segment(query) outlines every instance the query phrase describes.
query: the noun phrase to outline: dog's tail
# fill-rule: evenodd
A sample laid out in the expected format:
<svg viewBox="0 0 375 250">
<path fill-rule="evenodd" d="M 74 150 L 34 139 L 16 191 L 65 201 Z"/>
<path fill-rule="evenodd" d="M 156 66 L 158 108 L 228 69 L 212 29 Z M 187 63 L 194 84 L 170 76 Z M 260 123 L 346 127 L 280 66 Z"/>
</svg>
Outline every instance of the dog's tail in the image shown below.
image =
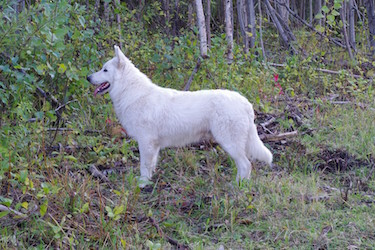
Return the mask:
<svg viewBox="0 0 375 250">
<path fill-rule="evenodd" d="M 271 166 L 272 164 L 273 156 L 269 149 L 267 148 L 259 138 L 255 124 L 252 124 L 249 131 L 247 146 L 247 155 L 250 160 L 258 160 L 266 163 Z"/>
</svg>

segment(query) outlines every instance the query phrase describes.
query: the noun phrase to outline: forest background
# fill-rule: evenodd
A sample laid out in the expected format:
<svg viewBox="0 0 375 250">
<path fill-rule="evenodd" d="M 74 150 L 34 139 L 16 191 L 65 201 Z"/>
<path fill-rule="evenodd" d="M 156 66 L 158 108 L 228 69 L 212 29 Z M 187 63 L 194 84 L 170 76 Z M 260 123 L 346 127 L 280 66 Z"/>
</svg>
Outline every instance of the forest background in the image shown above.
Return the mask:
<svg viewBox="0 0 375 250">
<path fill-rule="evenodd" d="M 48 1 L 4 0 L 0 5 L 0 249 L 43 249 L 48 248 L 99 249 L 290 249 L 369 249 L 375 245 L 375 172 L 375 93 L 374 86 L 375 16 L 373 0 L 301 0 L 172 0 L 154 1 L 142 0 Z M 250 180 L 237 185 L 234 180 L 236 173 L 235 164 L 215 142 L 196 144 L 184 148 L 166 149 L 161 152 L 157 171 L 148 188 L 140 189 L 137 185 L 139 155 L 136 142 L 127 137 L 116 119 L 109 96 L 93 98 L 93 88 L 86 80 L 87 75 L 99 69 L 104 62 L 112 57 L 114 44 L 119 45 L 136 66 L 160 86 L 188 90 L 224 88 L 240 92 L 254 105 L 259 135 L 275 155 L 272 169 L 255 162 Z"/>
</svg>

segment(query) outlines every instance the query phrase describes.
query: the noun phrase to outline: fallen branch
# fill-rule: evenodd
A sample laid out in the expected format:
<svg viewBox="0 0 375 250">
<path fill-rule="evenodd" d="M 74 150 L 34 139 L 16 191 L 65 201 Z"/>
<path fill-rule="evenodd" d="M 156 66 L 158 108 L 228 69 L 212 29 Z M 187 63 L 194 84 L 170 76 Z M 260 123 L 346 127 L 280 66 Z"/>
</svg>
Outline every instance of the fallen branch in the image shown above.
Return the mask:
<svg viewBox="0 0 375 250">
<path fill-rule="evenodd" d="M 260 123 L 260 124 L 263 128 L 268 126 L 277 120 L 275 119 L 277 118 L 273 117 L 267 121 L 263 123 Z"/>
<path fill-rule="evenodd" d="M 201 65 L 201 60 L 199 57 L 198 59 L 195 67 L 186 84 L 184 88 L 184 91 L 188 91 L 190 88 L 192 81 L 194 77 Z"/>
<path fill-rule="evenodd" d="M 0 205 L 0 211 L 6 211 L 14 213 L 16 215 L 24 218 L 28 216 L 15 210 L 10 208 L 3 205 Z"/>
<path fill-rule="evenodd" d="M 40 94 L 45 98 L 52 102 L 53 105 L 56 106 L 60 106 L 60 104 L 56 98 L 54 96 L 40 88 L 40 87 L 37 86 L 36 88 L 39 94 Z"/>
<path fill-rule="evenodd" d="M 99 178 L 104 181 L 106 182 L 110 182 L 110 181 L 100 170 L 99 171 L 95 165 L 90 165 L 89 170 L 91 174 L 95 177 Z"/>
<path fill-rule="evenodd" d="M 149 219 L 151 223 L 156 229 L 157 230 L 159 235 L 164 238 L 171 244 L 175 246 L 179 249 L 189 249 L 189 246 L 178 242 L 178 241 L 170 237 L 164 233 L 158 224 L 153 217 L 149 217 Z"/>
<path fill-rule="evenodd" d="M 299 134 L 298 133 L 297 131 L 294 131 L 290 132 L 282 133 L 274 135 L 266 134 L 259 135 L 260 139 L 263 141 L 281 141 L 281 140 L 293 137 L 295 137 Z"/>
<path fill-rule="evenodd" d="M 314 70 L 325 73 L 338 75 L 343 73 L 341 72 L 343 71 L 335 71 L 326 69 L 316 68 L 311 68 Z M 263 62 L 263 65 L 268 65 L 276 67 L 284 67 L 288 66 L 286 64 L 270 63 L 264 64 Z M 362 78 L 362 76 L 348 73 L 348 75 L 354 78 Z M 301 68 L 306 69 L 312 69 L 309 67 L 304 66 Z"/>
</svg>

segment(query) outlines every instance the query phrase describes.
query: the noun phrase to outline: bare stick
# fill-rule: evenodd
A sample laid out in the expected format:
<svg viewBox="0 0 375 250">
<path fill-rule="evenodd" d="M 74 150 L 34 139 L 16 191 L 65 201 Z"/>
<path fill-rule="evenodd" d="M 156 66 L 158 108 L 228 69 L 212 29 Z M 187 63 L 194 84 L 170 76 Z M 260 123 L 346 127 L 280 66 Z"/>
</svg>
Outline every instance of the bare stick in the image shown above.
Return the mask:
<svg viewBox="0 0 375 250">
<path fill-rule="evenodd" d="M 265 134 L 259 135 L 260 139 L 263 141 L 281 141 L 281 140 L 293 137 L 296 137 L 298 135 L 298 131 L 291 131 L 293 132 L 279 133 L 281 134 L 271 135 Z"/>
<path fill-rule="evenodd" d="M 15 210 L 10 208 L 3 205 L 0 205 L 0 211 L 8 211 L 13 213 L 18 216 L 22 217 L 26 217 L 28 216 Z"/>
<path fill-rule="evenodd" d="M 110 182 L 108 178 L 99 170 L 97 169 L 95 165 L 90 165 L 89 170 L 93 176 L 101 179 L 106 182 Z"/>
<path fill-rule="evenodd" d="M 319 71 L 324 73 L 333 74 L 337 74 L 335 75 L 342 74 L 342 71 L 336 71 L 325 69 L 317 68 L 313 68 L 313 70 Z M 269 63 L 267 63 L 268 65 L 276 67 L 286 67 L 286 64 Z M 354 78 L 362 78 L 362 76 L 353 74 L 348 74 L 348 76 L 350 76 Z M 305 67 L 301 67 L 304 69 L 310 69 L 309 67 L 303 66 Z"/>
<path fill-rule="evenodd" d="M 201 63 L 201 59 L 199 57 L 198 60 L 194 69 L 187 82 L 184 88 L 184 91 L 188 91 L 189 90 L 193 79 L 195 75 L 200 67 Z"/>
</svg>

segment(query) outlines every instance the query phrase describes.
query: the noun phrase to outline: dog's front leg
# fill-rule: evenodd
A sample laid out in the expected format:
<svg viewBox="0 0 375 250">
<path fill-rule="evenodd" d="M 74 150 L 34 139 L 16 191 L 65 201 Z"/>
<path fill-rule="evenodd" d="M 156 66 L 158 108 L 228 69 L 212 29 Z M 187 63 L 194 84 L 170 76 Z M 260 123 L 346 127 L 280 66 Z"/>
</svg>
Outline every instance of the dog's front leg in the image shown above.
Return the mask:
<svg viewBox="0 0 375 250">
<path fill-rule="evenodd" d="M 156 167 L 159 150 L 160 149 L 155 143 L 149 142 L 139 142 L 140 158 L 140 171 L 141 175 L 140 177 L 141 183 L 138 185 L 142 188 L 146 186 L 148 181 L 151 179 L 153 172 L 154 171 Z"/>
</svg>

